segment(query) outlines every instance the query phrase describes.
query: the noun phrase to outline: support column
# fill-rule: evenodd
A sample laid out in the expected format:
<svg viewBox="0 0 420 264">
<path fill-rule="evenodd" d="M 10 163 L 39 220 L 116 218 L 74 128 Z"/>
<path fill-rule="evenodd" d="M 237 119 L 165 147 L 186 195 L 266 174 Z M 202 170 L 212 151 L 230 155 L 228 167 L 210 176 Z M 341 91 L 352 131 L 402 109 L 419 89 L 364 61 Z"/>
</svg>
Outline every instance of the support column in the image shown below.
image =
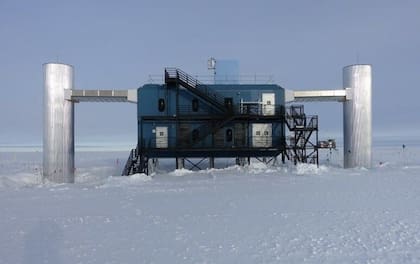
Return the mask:
<svg viewBox="0 0 420 264">
<path fill-rule="evenodd" d="M 176 169 L 184 169 L 185 165 L 185 163 L 184 158 L 181 158 L 177 157 L 176 160 Z"/>
<path fill-rule="evenodd" d="M 58 183 L 74 183 L 74 113 L 73 102 L 65 100 L 65 89 L 73 89 L 73 67 L 69 65 L 56 63 L 48 63 L 43 65 L 44 75 L 44 120 L 43 143 L 43 179 Z"/>
<path fill-rule="evenodd" d="M 209 157 L 209 168 L 213 169 L 215 166 L 215 158 L 213 157 Z"/>
<path fill-rule="evenodd" d="M 348 96 L 348 100 L 343 103 L 343 123 L 344 145 L 344 168 L 363 167 L 370 168 L 372 164 L 372 89 L 372 70 L 371 65 L 351 65 L 343 68 L 343 88 L 350 88 L 349 90 L 351 94 Z"/>
<path fill-rule="evenodd" d="M 244 167 L 242 166 L 248 165 L 250 164 L 249 159 L 248 159 L 245 157 L 236 157 L 235 164 L 236 162 L 236 165 L 240 166 Z"/>
<path fill-rule="evenodd" d="M 158 158 L 149 158 L 148 161 L 148 175 L 151 175 L 156 172 L 156 170 L 158 166 Z"/>
</svg>

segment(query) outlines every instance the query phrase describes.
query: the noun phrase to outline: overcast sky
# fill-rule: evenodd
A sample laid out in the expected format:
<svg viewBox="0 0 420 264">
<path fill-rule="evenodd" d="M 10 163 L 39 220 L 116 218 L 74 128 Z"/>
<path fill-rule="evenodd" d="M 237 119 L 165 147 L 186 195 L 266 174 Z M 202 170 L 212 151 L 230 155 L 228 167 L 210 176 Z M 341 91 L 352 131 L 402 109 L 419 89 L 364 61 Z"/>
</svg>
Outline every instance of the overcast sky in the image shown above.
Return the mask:
<svg viewBox="0 0 420 264">
<path fill-rule="evenodd" d="M 75 69 L 75 84 L 78 89 L 121 89 L 136 88 L 146 83 L 149 74 L 161 74 L 165 66 L 177 66 L 192 74 L 208 74 L 206 62 L 210 56 L 221 59 L 234 59 L 239 61 L 241 74 L 272 74 L 279 85 L 289 89 L 331 89 L 342 88 L 342 68 L 348 64 L 362 63 L 373 64 L 373 105 L 374 135 L 391 134 L 420 134 L 420 107 L 418 101 L 420 94 L 420 1 L 371 1 L 365 0 L 343 1 L 207 1 L 38 1 L 0 0 L 0 144 L 23 142 L 42 143 L 42 63 L 57 61 L 73 65 Z M 112 104 L 84 103 L 76 105 L 76 142 L 119 140 L 136 144 L 136 108 L 134 104 L 116 103 Z M 342 133 L 342 106 L 338 103 L 313 103 L 306 106 L 309 113 L 319 113 L 321 130 L 325 136 Z"/>
</svg>

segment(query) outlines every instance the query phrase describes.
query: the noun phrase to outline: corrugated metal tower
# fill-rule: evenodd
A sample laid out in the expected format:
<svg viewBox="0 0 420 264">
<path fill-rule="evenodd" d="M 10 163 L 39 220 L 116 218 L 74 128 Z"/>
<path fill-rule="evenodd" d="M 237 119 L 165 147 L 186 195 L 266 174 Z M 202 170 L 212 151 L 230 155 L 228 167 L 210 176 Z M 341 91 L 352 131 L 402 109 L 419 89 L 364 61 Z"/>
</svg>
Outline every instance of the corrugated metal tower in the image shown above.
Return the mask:
<svg viewBox="0 0 420 264">
<path fill-rule="evenodd" d="M 351 65 L 343 68 L 343 86 L 350 89 L 350 100 L 346 100 L 343 104 L 343 123 L 344 145 L 344 168 L 361 167 L 370 168 L 372 165 L 372 155 L 371 151 L 372 147 L 372 70 L 371 65 Z"/>
<path fill-rule="evenodd" d="M 74 109 L 72 101 L 65 100 L 65 91 L 73 89 L 73 68 L 71 65 L 54 63 L 48 63 L 44 65 L 44 120 L 43 143 L 43 177 L 50 181 L 60 183 L 74 183 Z"/>
</svg>

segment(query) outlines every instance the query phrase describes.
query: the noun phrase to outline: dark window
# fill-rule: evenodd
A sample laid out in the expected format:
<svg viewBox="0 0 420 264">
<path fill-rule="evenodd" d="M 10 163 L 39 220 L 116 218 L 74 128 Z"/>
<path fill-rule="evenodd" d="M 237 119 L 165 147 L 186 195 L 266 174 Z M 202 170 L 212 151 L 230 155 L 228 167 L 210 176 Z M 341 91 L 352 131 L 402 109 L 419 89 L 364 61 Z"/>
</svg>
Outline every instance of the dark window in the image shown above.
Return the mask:
<svg viewBox="0 0 420 264">
<path fill-rule="evenodd" d="M 197 98 L 194 98 L 192 101 L 192 110 L 195 112 L 197 112 L 199 108 L 199 102 Z"/>
<path fill-rule="evenodd" d="M 192 140 L 193 142 L 197 142 L 199 138 L 199 131 L 198 129 L 194 129 L 192 132 Z"/>
<path fill-rule="evenodd" d="M 226 141 L 228 142 L 232 142 L 233 138 L 233 136 L 232 129 L 227 129 L 226 132 Z"/>
<path fill-rule="evenodd" d="M 233 109 L 233 98 L 224 98 L 224 102 L 226 109 L 231 110 Z"/>
<path fill-rule="evenodd" d="M 161 97 L 158 101 L 158 109 L 161 113 L 162 112 L 165 110 L 165 100 L 162 98 Z"/>
</svg>

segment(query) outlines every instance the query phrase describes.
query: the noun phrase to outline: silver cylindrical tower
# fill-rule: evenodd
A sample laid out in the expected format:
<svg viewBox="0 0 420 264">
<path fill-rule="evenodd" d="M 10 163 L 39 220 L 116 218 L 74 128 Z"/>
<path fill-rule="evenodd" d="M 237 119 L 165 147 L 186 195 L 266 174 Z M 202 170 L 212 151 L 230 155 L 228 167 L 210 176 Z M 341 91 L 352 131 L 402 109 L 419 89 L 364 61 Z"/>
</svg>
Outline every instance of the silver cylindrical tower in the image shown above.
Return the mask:
<svg viewBox="0 0 420 264">
<path fill-rule="evenodd" d="M 343 103 L 343 117 L 344 147 L 344 168 L 363 167 L 370 168 L 372 164 L 372 69 L 371 65 L 351 65 L 343 68 L 343 87 L 350 92 L 349 99 Z"/>
<path fill-rule="evenodd" d="M 73 89 L 73 67 L 65 64 L 51 63 L 43 64 L 44 76 L 44 120 L 43 143 L 43 178 L 56 183 L 74 183 L 74 113 L 73 102 L 65 100 L 65 89 Z"/>
</svg>

